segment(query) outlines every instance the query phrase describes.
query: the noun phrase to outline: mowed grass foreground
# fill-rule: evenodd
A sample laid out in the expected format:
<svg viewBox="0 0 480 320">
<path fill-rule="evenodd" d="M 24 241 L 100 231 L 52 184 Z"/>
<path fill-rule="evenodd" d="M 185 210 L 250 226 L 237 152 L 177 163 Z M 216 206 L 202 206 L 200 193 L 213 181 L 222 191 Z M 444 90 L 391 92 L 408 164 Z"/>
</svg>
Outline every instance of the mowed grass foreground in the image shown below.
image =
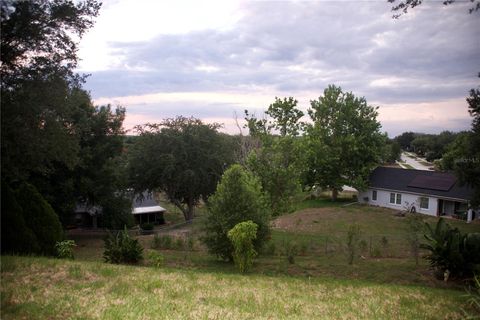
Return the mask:
<svg viewBox="0 0 480 320">
<path fill-rule="evenodd" d="M 1 300 L 1 319 L 287 319 L 461 319 L 461 309 L 464 305 L 464 292 L 455 290 L 386 284 L 378 284 L 356 280 L 342 280 L 325 277 L 307 278 L 251 274 L 245 275 L 217 272 L 213 273 L 196 270 L 178 270 L 170 268 L 156 268 L 113 265 L 98 262 L 72 261 L 44 258 L 3 256 L 1 262 L 2 271 Z"/>
</svg>

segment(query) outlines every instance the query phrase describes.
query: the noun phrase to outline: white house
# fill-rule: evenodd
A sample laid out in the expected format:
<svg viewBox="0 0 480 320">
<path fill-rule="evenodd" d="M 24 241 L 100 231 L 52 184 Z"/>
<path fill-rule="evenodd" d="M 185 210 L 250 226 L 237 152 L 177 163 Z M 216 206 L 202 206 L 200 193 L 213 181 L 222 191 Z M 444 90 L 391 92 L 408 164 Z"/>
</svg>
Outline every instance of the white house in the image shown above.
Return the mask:
<svg viewBox="0 0 480 320">
<path fill-rule="evenodd" d="M 378 167 L 370 175 L 369 188 L 358 195 L 359 202 L 400 210 L 406 210 L 434 216 L 442 216 L 446 215 L 459 217 L 471 221 L 479 216 L 479 210 L 474 210 L 470 207 L 469 202 L 473 194 L 473 190 L 465 185 L 461 185 L 453 173 L 406 169 L 383 167 Z"/>
</svg>

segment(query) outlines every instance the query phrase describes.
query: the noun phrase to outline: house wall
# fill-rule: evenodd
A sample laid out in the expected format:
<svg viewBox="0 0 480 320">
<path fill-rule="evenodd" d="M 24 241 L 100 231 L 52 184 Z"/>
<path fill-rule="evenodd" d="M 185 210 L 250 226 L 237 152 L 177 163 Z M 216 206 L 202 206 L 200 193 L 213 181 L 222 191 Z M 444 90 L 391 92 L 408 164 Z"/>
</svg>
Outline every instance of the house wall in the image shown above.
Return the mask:
<svg viewBox="0 0 480 320">
<path fill-rule="evenodd" d="M 437 215 L 438 198 L 430 196 L 428 196 L 429 200 L 429 209 L 420 209 L 420 197 L 424 197 L 423 196 L 401 192 L 394 192 L 397 193 L 401 193 L 402 195 L 401 204 L 390 204 L 390 191 L 374 189 L 369 188 L 365 191 L 359 192 L 358 199 L 360 203 L 365 203 L 378 206 L 385 207 L 398 210 L 406 210 L 408 204 L 414 204 L 417 213 L 420 213 L 435 216 Z M 372 200 L 372 190 L 377 190 L 377 200 L 375 201 Z M 363 200 L 366 197 L 368 197 L 368 201 Z"/>
</svg>

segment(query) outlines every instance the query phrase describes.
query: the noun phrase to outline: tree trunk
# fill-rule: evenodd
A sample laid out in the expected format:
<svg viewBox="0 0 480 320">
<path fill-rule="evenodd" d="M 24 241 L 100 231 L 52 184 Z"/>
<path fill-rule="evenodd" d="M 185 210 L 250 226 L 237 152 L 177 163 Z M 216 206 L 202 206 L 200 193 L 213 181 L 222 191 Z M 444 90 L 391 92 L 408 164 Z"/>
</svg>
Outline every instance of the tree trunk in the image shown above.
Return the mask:
<svg viewBox="0 0 480 320">
<path fill-rule="evenodd" d="M 338 189 L 336 188 L 332 188 L 332 201 L 336 201 L 338 196 Z"/>
<path fill-rule="evenodd" d="M 193 220 L 194 214 L 194 205 L 190 204 L 189 204 L 185 213 L 185 218 L 187 222 L 191 222 Z"/>
<path fill-rule="evenodd" d="M 189 200 L 189 202 L 186 206 L 182 205 L 182 203 L 178 201 L 173 201 L 174 205 L 179 208 L 183 214 L 186 222 L 190 222 L 193 220 L 194 214 L 195 205 L 191 202 Z"/>
</svg>

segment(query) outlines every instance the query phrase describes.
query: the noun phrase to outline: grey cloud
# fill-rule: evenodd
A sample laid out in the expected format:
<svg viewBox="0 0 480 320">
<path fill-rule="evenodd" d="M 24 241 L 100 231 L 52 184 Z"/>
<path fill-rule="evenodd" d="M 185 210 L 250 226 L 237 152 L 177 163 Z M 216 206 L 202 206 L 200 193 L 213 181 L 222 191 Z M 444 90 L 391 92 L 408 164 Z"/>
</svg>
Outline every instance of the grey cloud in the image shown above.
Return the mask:
<svg viewBox="0 0 480 320">
<path fill-rule="evenodd" d="M 476 33 L 480 26 L 478 14 L 468 15 L 464 4 L 455 5 L 445 8 L 431 4 L 426 4 L 407 17 L 396 20 L 391 20 L 390 5 L 386 2 L 292 2 L 245 2 L 244 7 L 244 18 L 230 31 L 209 30 L 178 35 L 162 35 L 149 42 L 127 43 L 111 43 L 118 54 L 125 57 L 126 69 L 95 72 L 86 82 L 94 97 L 103 97 L 178 91 L 207 91 L 220 92 L 250 85 L 261 86 L 272 86 L 278 90 L 293 94 L 297 91 L 313 90 L 320 94 L 328 83 L 341 84 L 344 88 L 372 100 L 388 103 L 428 101 L 463 97 L 471 86 L 478 82 L 476 76 L 480 68 L 480 39 Z M 408 80 L 395 86 L 385 87 L 376 87 L 369 85 L 374 79 L 397 77 Z M 213 66 L 220 69 L 216 72 L 206 72 L 195 68 L 201 65 Z M 297 70 L 291 66 L 308 66 L 310 70 Z"/>
</svg>

